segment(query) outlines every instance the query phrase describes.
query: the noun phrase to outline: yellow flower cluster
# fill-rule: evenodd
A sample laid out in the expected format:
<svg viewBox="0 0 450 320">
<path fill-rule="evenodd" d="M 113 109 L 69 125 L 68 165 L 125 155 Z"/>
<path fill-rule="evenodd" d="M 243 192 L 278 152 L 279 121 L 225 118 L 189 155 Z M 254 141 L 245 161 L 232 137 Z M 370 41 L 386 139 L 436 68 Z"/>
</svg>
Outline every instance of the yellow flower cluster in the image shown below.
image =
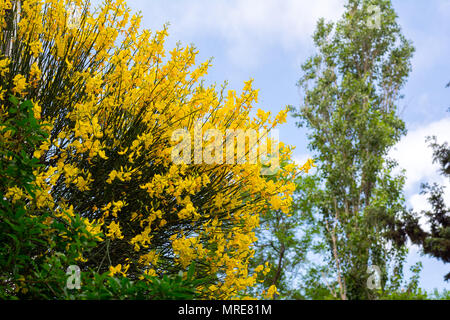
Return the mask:
<svg viewBox="0 0 450 320">
<path fill-rule="evenodd" d="M 12 92 L 25 98 L 33 99 L 34 111 L 41 122 L 48 125 L 49 138 L 34 152 L 46 165 L 35 172 L 40 190 L 36 195 L 37 206 L 64 210 L 65 214 L 82 214 L 89 231 L 97 237 L 101 230 L 113 245 L 118 242 L 124 255 L 115 257 L 116 265 L 110 269 L 111 274 L 126 274 L 130 263 L 134 264 L 146 274 L 157 275 L 164 271 L 160 261 L 172 261 L 174 267 L 186 269 L 193 260 L 204 266 L 201 271 L 217 275 L 218 281 L 213 286 L 197 288 L 206 296 L 225 299 L 239 296 L 246 288 L 255 284 L 258 272 L 267 272 L 266 268 L 258 268 L 255 274 L 248 274 L 248 264 L 254 253 L 252 245 L 256 240 L 254 230 L 259 224 L 259 214 L 270 208 L 288 213 L 295 187 L 290 178 L 302 171 L 307 172 L 314 163 L 310 162 L 300 169 L 294 165 L 285 166 L 277 175 L 283 179 L 268 179 L 260 174 L 263 163 L 174 165 L 171 158 L 174 146 L 171 137 L 178 128 L 186 129 L 194 136 L 195 123 L 201 122 L 203 132 L 213 128 L 225 134 L 228 129 L 267 131 L 286 121 L 287 109 L 272 118 L 270 113 L 259 109 L 253 119 L 249 114 L 257 101 L 258 91 L 252 88 L 252 80 L 245 82 L 242 93 L 213 85 L 206 87 L 202 80 L 210 65 L 210 61 L 196 65 L 196 48 L 177 46 L 167 54 L 164 48 L 167 29 L 155 32 L 140 29 L 141 16 L 132 13 L 122 0 L 106 0 L 98 10 L 91 10 L 85 1 L 71 1 L 84 11 L 78 28 L 68 26 L 67 0 L 28 0 L 23 2 L 17 29 L 17 37 L 28 51 L 23 53 L 31 61 L 28 74 L 13 74 Z M 0 76 L 5 76 L 12 70 L 10 58 L 0 56 Z M 5 27 L 5 9 L 11 8 L 11 1 L 0 0 L 0 26 Z M 290 158 L 291 147 L 279 143 L 280 162 Z M 275 147 L 277 142 L 267 139 L 256 148 Z M 267 295 L 273 295 L 277 289 L 269 288 Z M 254 147 L 246 143 L 247 151 Z M 0 41 L 6 41 L 0 32 Z"/>
<path fill-rule="evenodd" d="M 123 236 L 120 229 L 119 223 L 117 223 L 114 221 L 112 221 L 108 227 L 108 233 L 105 235 L 113 240 L 117 238 L 119 239 L 123 239 Z"/>
<path fill-rule="evenodd" d="M 308 159 L 306 163 L 301 166 L 300 170 L 305 171 L 303 172 L 308 173 L 311 169 L 312 167 L 316 167 L 315 163 L 314 165 L 314 160 L 312 159 Z"/>
<path fill-rule="evenodd" d="M 27 83 L 25 77 L 19 74 L 15 76 L 13 80 L 14 87 L 12 91 L 17 95 L 19 96 L 23 96 L 26 92 Z"/>
<path fill-rule="evenodd" d="M 8 188 L 8 190 L 5 195 L 6 198 L 9 199 L 14 203 L 21 199 L 24 196 L 24 192 L 19 188 L 15 186 L 14 187 Z"/>
<path fill-rule="evenodd" d="M 122 264 L 119 264 L 115 266 L 116 267 L 110 266 L 110 275 L 113 276 L 117 274 L 122 274 L 120 275 L 126 276 L 129 268 L 129 264 L 123 266 L 123 268 L 122 269 Z"/>
</svg>

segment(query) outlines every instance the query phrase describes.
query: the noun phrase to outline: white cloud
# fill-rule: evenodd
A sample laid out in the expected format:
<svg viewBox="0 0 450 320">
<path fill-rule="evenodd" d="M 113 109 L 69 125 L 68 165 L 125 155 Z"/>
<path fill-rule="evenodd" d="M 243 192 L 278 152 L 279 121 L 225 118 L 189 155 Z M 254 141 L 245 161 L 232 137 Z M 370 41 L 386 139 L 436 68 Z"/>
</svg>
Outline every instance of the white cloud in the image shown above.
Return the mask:
<svg viewBox="0 0 450 320">
<path fill-rule="evenodd" d="M 296 155 L 294 154 L 292 159 L 296 164 L 301 165 L 305 164 L 306 162 L 309 158 L 313 158 L 310 155 L 306 154 L 298 154 Z"/>
<path fill-rule="evenodd" d="M 427 211 L 432 209 L 430 204 L 427 200 L 427 196 L 416 193 L 410 197 L 408 201 L 410 206 L 412 207 L 415 212 L 421 212 L 422 210 Z M 429 225 L 427 217 L 421 214 L 419 216 L 419 223 L 424 230 L 428 232 L 430 231 L 430 225 Z"/>
<path fill-rule="evenodd" d="M 224 43 L 225 50 L 230 60 L 237 65 L 248 68 L 260 66 L 264 59 L 264 50 L 274 46 L 280 47 L 285 50 L 297 50 L 309 43 L 317 21 L 321 17 L 335 20 L 344 12 L 343 0 L 318 0 L 314 1 L 302 0 L 285 0 L 281 1 L 273 0 L 240 0 L 220 1 L 198 0 L 162 1 L 151 1 L 134 0 L 128 1 L 132 7 L 142 9 L 147 21 L 156 27 L 160 27 L 164 22 L 170 21 L 172 35 L 189 43 L 200 37 L 214 38 L 215 41 Z"/>
<path fill-rule="evenodd" d="M 409 198 L 409 202 L 416 212 L 419 212 L 423 210 L 425 211 L 431 209 L 431 206 L 429 202 L 427 201 L 426 196 L 425 196 L 418 194 L 414 194 Z"/>
<path fill-rule="evenodd" d="M 391 152 L 389 156 L 399 161 L 399 168 L 406 169 L 406 176 L 405 189 L 406 193 L 410 195 L 408 201 L 410 206 L 416 211 L 425 210 L 430 208 L 425 195 L 420 195 L 420 183 L 424 182 L 433 183 L 435 182 L 446 187 L 445 198 L 446 203 L 450 203 L 450 184 L 449 179 L 442 176 L 439 172 L 439 163 L 433 163 L 433 151 L 428 145 L 425 140 L 427 136 L 436 136 L 439 143 L 450 142 L 450 118 L 445 118 L 440 120 L 415 129 L 409 132 L 396 146 Z"/>
</svg>

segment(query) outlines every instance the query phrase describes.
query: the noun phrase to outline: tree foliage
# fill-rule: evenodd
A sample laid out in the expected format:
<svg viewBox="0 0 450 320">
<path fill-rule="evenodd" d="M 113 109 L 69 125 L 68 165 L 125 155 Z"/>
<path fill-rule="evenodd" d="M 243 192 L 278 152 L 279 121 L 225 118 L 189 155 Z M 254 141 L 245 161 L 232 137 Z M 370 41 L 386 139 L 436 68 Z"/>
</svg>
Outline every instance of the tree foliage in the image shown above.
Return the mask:
<svg viewBox="0 0 450 320">
<path fill-rule="evenodd" d="M 304 286 L 301 282 L 300 275 L 310 262 L 308 254 L 312 249 L 312 238 L 317 232 L 311 212 L 312 199 L 316 185 L 316 176 L 312 175 L 305 176 L 301 175 L 295 176 L 272 176 L 268 179 L 282 179 L 286 181 L 294 181 L 296 187 L 293 197 L 293 203 L 288 213 L 284 213 L 280 210 L 268 210 L 262 214 L 260 224 L 256 234 L 258 239 L 255 244 L 255 255 L 252 261 L 253 267 L 265 270 L 260 280 L 264 288 L 274 286 L 278 289 L 275 298 L 284 299 L 298 299 L 303 297 L 299 289 Z M 314 165 L 313 160 L 308 160 L 300 169 L 307 174 Z M 295 166 L 294 162 L 290 161 L 282 164 L 283 167 Z"/>
<path fill-rule="evenodd" d="M 294 110 L 294 115 L 300 119 L 299 124 L 309 128 L 309 145 L 317 161 L 320 178 L 314 208 L 322 229 L 323 238 L 327 245 L 328 259 L 335 280 L 330 285 L 333 291 L 336 285 L 336 295 L 343 299 L 361 299 L 374 298 L 376 293 L 367 288 L 368 266 L 375 265 L 381 269 L 383 287 L 388 282 L 394 261 L 399 270 L 405 252 L 400 242 L 394 240 L 392 231 L 399 221 L 404 199 L 402 193 L 403 177 L 391 175 L 395 162 L 386 158 L 387 153 L 406 131 L 404 122 L 397 116 L 397 102 L 411 68 L 410 60 L 414 50 L 411 44 L 402 34 L 390 1 L 382 0 L 373 1 L 349 0 L 346 4 L 346 10 L 341 20 L 336 23 L 326 23 L 323 19 L 319 20 L 313 39 L 318 52 L 302 65 L 303 75 L 298 84 L 304 93 L 303 103 L 299 110 Z M 368 23 L 372 18 L 371 5 L 380 8 L 379 26 Z"/>
</svg>

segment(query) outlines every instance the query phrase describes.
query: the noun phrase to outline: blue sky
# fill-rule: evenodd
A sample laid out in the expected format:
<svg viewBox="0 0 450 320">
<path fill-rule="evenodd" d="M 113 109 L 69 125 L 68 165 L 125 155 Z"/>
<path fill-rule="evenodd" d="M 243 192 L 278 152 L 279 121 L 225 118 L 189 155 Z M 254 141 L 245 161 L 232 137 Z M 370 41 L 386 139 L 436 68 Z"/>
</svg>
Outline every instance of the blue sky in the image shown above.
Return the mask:
<svg viewBox="0 0 450 320">
<path fill-rule="evenodd" d="M 229 0 L 225 1 L 215 0 L 126 0 L 133 11 L 141 11 L 143 15 L 143 27 L 153 30 L 160 30 L 165 22 L 170 22 L 167 48 L 173 48 L 178 40 L 183 44 L 194 44 L 199 50 L 198 63 L 213 57 L 213 64 L 207 76 L 207 82 L 220 84 L 227 79 L 230 89 L 241 90 L 244 81 L 254 78 L 254 87 L 260 89 L 258 107 L 276 113 L 287 105 L 299 106 L 301 97 L 296 84 L 301 75 L 300 65 L 314 52 L 311 37 L 319 17 L 336 21 L 344 11 L 344 0 Z M 439 142 L 450 141 L 450 113 L 445 111 L 450 107 L 450 88 L 444 87 L 450 80 L 450 0 L 431 0 L 425 1 L 393 0 L 393 5 L 399 17 L 399 22 L 406 37 L 412 40 L 417 50 L 412 61 L 413 71 L 403 91 L 405 97 L 400 103 L 401 116 L 407 124 L 408 133 L 391 152 L 391 156 L 399 161 L 400 167 L 406 170 L 405 194 L 408 206 L 417 210 L 429 208 L 426 199 L 419 194 L 421 182 L 437 182 L 447 186 L 446 199 L 450 205 L 450 183 L 437 174 L 437 165 L 432 165 L 432 153 L 425 143 L 425 136 L 437 134 Z M 420 285 L 427 290 L 450 288 L 450 283 L 443 282 L 443 277 L 450 268 L 437 260 L 420 255 L 417 248 L 412 245 L 407 261 L 409 266 L 420 260 L 423 264 Z M 288 123 L 280 127 L 280 139 L 286 143 L 296 146 L 295 157 L 300 163 L 309 156 L 305 131 L 296 127 L 294 119 L 288 118 Z"/>
</svg>

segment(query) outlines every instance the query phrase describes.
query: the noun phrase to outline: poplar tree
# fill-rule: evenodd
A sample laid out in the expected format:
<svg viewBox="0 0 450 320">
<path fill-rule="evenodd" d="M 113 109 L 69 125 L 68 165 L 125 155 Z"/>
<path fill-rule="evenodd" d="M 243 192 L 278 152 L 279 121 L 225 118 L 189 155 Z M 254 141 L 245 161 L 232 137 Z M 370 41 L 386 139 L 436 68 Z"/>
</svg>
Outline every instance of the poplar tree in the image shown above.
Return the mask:
<svg viewBox="0 0 450 320">
<path fill-rule="evenodd" d="M 389 284 L 395 284 L 394 272 L 400 274 L 406 250 L 403 245 L 392 238 L 393 228 L 401 218 L 404 202 L 402 191 L 404 176 L 393 176 L 392 169 L 396 166 L 396 162 L 387 158 L 388 152 L 406 132 L 405 125 L 398 115 L 398 105 L 402 89 L 411 70 L 410 61 L 414 51 L 412 43 L 403 36 L 390 0 L 348 0 L 345 6 L 346 10 L 341 19 L 336 23 L 319 20 L 313 38 L 317 53 L 306 60 L 302 67 L 303 74 L 297 85 L 302 89 L 303 101 L 299 109 L 293 109 L 293 114 L 300 121 L 296 124 L 308 127 L 309 146 L 317 163 L 320 182 L 315 194 L 313 208 L 320 224 L 330 267 L 329 274 L 336 280 L 328 286 L 335 297 L 342 299 L 370 299 L 376 297 L 379 285 L 371 286 L 370 282 L 377 284 L 374 266 L 379 268 L 381 275 L 381 289 L 385 290 Z"/>
</svg>

